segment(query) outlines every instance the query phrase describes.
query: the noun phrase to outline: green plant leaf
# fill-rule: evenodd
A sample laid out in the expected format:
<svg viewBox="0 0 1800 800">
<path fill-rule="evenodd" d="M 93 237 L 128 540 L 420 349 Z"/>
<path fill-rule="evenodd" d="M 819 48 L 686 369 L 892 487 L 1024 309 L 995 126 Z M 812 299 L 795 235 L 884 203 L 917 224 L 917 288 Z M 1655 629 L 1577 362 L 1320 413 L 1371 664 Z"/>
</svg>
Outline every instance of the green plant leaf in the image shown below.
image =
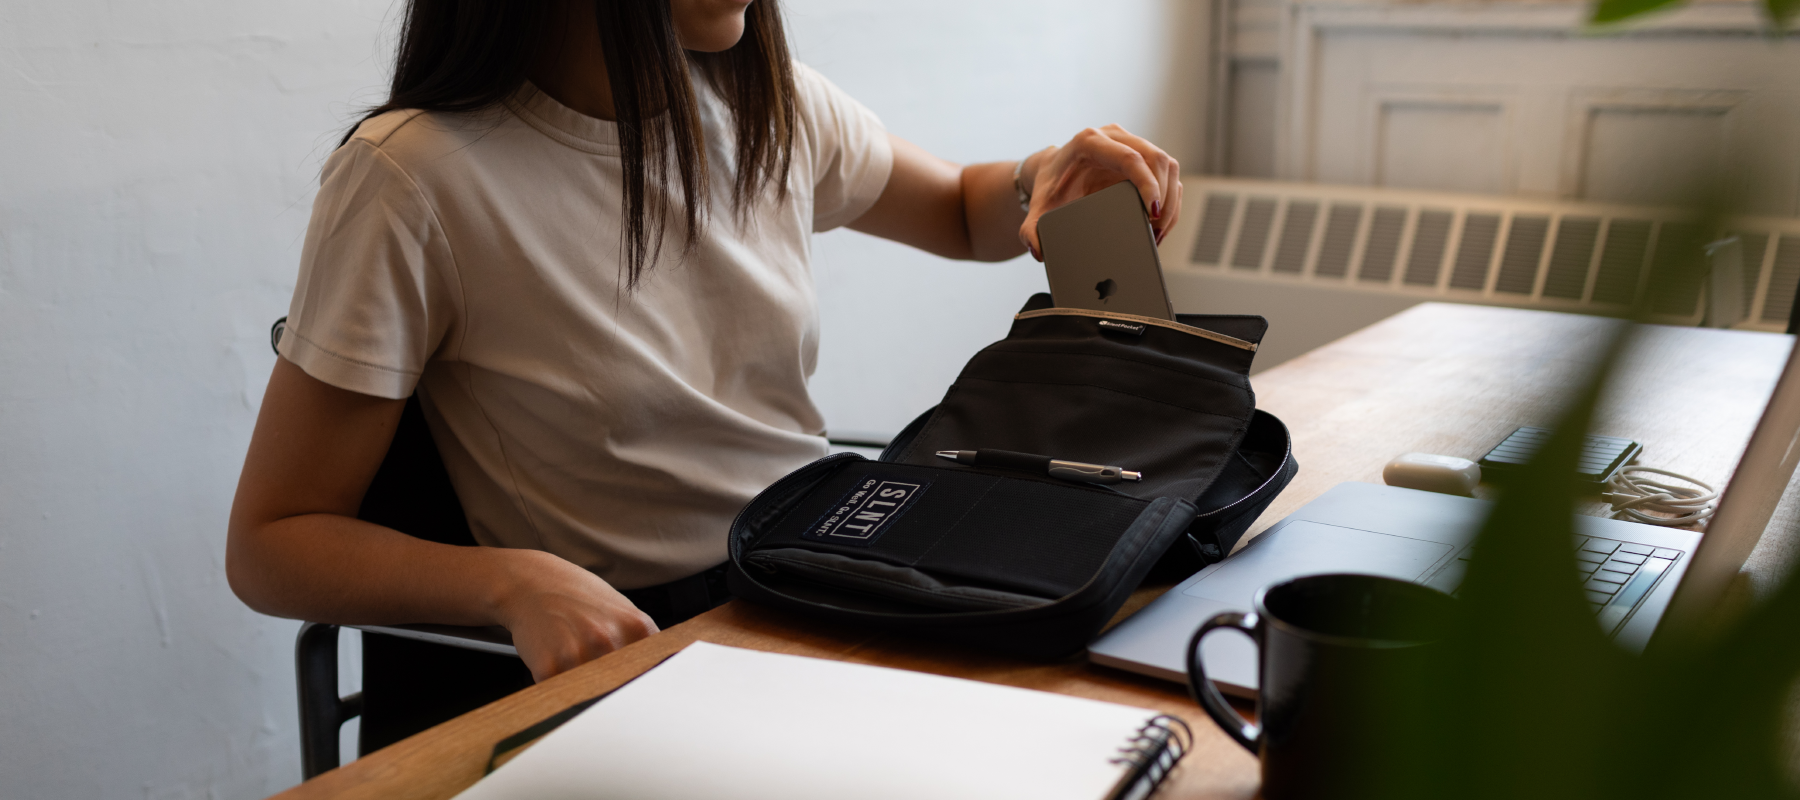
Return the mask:
<svg viewBox="0 0 1800 800">
<path fill-rule="evenodd" d="M 1800 671 L 1800 648 L 1794 647 L 1793 632 L 1800 624 L 1800 581 L 1790 572 L 1779 590 L 1710 642 L 1687 642 L 1684 648 L 1648 651 L 1641 663 L 1643 697 L 1658 693 L 1706 698 L 1703 702 L 1641 703 L 1620 727 L 1641 732 L 1632 745 L 1640 762 L 1673 765 L 1663 770 L 1641 770 L 1616 777 L 1628 789 L 1624 796 L 1638 798 L 1730 797 L 1751 800 L 1791 800 L 1798 795 L 1785 776 L 1786 749 L 1778 746 L 1788 711 L 1788 693 Z"/>
<path fill-rule="evenodd" d="M 1589 24 L 1601 25 L 1620 22 L 1668 6 L 1678 4 L 1684 0 L 1599 0 L 1595 5 Z M 1778 3 L 1793 5 L 1800 0 L 1764 0 L 1770 5 L 1772 14 L 1774 5 Z"/>
<path fill-rule="evenodd" d="M 1617 703 L 1616 689 L 1579 680 L 1575 676 L 1620 674 L 1630 663 L 1599 629 L 1583 593 L 1575 562 L 1576 469 L 1599 395 L 1628 340 L 1631 326 L 1622 323 L 1591 345 L 1605 355 L 1563 412 L 1554 432 L 1521 475 L 1503 487 L 1478 539 L 1462 590 L 1465 631 L 1455 645 L 1461 660 L 1450 677 L 1464 723 L 1469 726 L 1466 752 L 1445 754 L 1462 762 L 1465 776 L 1485 776 L 1455 789 L 1454 795 L 1466 798 L 1521 798 L 1584 800 L 1603 794 L 1607 743 L 1591 726 L 1547 724 L 1543 709 L 1552 708 L 1571 719 L 1594 720 L 1609 718 Z M 1533 764 L 1532 770 L 1508 769 L 1517 764 Z"/>
<path fill-rule="evenodd" d="M 1764 0 L 1764 6 L 1771 25 L 1778 29 L 1785 28 L 1794 17 L 1796 12 L 1800 12 L 1800 0 Z"/>
</svg>

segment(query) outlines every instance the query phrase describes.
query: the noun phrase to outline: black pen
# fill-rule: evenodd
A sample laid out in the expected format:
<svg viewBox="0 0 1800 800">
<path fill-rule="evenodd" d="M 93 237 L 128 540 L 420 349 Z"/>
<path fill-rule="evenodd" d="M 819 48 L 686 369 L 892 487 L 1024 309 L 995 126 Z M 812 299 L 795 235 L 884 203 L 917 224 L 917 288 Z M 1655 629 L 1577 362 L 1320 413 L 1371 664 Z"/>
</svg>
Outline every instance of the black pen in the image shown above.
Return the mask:
<svg viewBox="0 0 1800 800">
<path fill-rule="evenodd" d="M 937 451 L 936 456 L 963 464 L 1043 473 L 1061 479 L 1087 483 L 1112 484 L 1124 481 L 1140 481 L 1144 478 L 1140 472 L 1127 470 L 1120 467 L 1055 459 L 1045 456 L 993 449 L 955 450 Z"/>
</svg>

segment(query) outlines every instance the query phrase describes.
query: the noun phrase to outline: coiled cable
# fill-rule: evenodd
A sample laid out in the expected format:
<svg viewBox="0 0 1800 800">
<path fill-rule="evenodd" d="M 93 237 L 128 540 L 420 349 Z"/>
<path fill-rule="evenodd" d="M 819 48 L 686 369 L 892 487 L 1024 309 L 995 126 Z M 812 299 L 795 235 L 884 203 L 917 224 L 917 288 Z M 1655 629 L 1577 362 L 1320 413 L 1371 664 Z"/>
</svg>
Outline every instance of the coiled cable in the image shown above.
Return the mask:
<svg viewBox="0 0 1800 800">
<path fill-rule="evenodd" d="M 1613 508 L 1612 518 L 1661 526 L 1678 527 L 1702 522 L 1713 514 L 1718 493 L 1711 485 L 1666 469 L 1635 465 L 1620 468 L 1605 482 L 1602 497 Z M 1637 476 L 1646 474 L 1670 478 L 1692 485 L 1683 485 Z"/>
</svg>

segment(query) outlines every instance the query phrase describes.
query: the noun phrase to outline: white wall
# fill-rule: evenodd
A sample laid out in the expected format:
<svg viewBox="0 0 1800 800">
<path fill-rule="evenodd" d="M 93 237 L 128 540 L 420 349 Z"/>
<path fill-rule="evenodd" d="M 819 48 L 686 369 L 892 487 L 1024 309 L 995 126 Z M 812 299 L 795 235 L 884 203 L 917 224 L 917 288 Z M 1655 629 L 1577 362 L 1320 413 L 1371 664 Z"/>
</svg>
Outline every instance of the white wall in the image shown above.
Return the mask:
<svg viewBox="0 0 1800 800">
<path fill-rule="evenodd" d="M 318 166 L 355 107 L 379 98 L 390 0 L 244 4 L 218 0 L 167 0 L 161 3 L 0 0 L 0 567 L 0 798 L 244 798 L 264 796 L 299 779 L 291 653 L 295 623 L 256 616 L 233 598 L 222 575 L 224 527 L 232 490 L 271 361 L 265 330 L 286 308 Z M 877 110 L 894 130 L 954 160 L 1010 159 L 1104 121 L 1181 133 L 1204 88 L 1170 84 L 1170 70 L 1193 54 L 1169 49 L 1193 10 L 1186 0 L 877 3 L 800 0 L 789 7 L 799 54 Z M 952 265 L 848 232 L 817 241 L 827 341 L 816 388 L 835 428 L 889 433 L 936 400 L 970 352 L 1003 334 L 1013 307 L 1044 284 L 1036 264 Z"/>
<path fill-rule="evenodd" d="M 1179 158 L 1189 146 L 1188 134 L 1199 125 L 1205 83 L 1176 73 L 1191 68 L 1204 30 L 1180 47 L 1184 33 L 1203 23 L 1202 3 L 1177 0 L 994 2 L 923 0 L 908 3 L 805 0 L 788 5 L 797 54 L 880 115 L 890 131 L 943 157 L 963 163 L 1012 160 L 1066 140 L 1083 127 L 1114 123 L 1167 142 Z M 815 238 L 815 261 L 822 299 L 823 346 L 814 390 L 834 434 L 888 437 L 939 400 L 969 355 L 1006 334 L 1012 315 L 1032 292 L 1048 291 L 1041 266 L 1026 255 L 1000 265 L 949 262 L 855 232 L 837 231 Z"/>
<path fill-rule="evenodd" d="M 291 657 L 294 623 L 261 617 L 234 600 L 221 572 L 226 511 L 271 360 L 265 329 L 286 306 L 316 170 L 352 104 L 380 82 L 378 35 L 388 2 L 242 3 L 208 0 L 139 3 L 10 1 L 0 4 L 0 371 L 0 795 L 9 798 L 256 797 L 291 784 L 299 777 Z"/>
</svg>

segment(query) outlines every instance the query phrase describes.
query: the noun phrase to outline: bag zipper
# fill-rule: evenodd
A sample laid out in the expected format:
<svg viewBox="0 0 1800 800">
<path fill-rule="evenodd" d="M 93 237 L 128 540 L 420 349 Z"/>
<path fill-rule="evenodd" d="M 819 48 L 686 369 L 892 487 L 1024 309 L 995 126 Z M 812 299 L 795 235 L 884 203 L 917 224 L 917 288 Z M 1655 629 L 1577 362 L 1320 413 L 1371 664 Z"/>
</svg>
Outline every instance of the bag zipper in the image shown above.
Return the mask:
<svg viewBox="0 0 1800 800">
<path fill-rule="evenodd" d="M 1178 331 L 1247 351 L 1256 352 L 1259 345 L 1244 340 L 1177 322 L 1144 316 L 1094 310 L 1058 307 L 1025 312 L 1014 315 L 1016 321 L 1048 316 L 1078 316 L 1156 326 Z"/>
</svg>

